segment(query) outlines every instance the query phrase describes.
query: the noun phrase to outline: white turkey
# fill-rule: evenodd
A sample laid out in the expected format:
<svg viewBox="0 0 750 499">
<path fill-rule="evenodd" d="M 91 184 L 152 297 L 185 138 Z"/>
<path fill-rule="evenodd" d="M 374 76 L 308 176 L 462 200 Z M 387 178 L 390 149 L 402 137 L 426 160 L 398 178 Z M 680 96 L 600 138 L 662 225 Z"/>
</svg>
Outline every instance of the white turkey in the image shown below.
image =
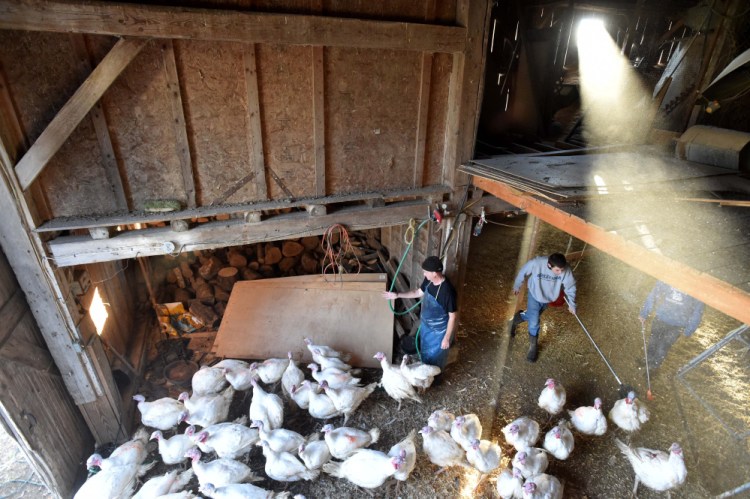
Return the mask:
<svg viewBox="0 0 750 499">
<path fill-rule="evenodd" d="M 210 483 L 216 486 L 221 486 L 229 484 L 256 481 L 260 480 L 247 465 L 232 459 L 221 458 L 208 462 L 201 462 L 201 452 L 197 447 L 193 447 L 186 453 L 186 457 L 190 458 L 192 462 L 192 468 L 201 486 L 207 483 Z"/>
<path fill-rule="evenodd" d="M 390 363 L 383 352 L 378 352 L 373 356 L 381 363 L 382 372 L 381 385 L 389 396 L 398 402 L 398 410 L 400 410 L 402 400 L 409 399 L 421 403 L 421 398 L 418 396 L 414 387 L 399 368 Z"/>
<path fill-rule="evenodd" d="M 211 367 L 203 365 L 199 370 L 195 372 L 192 378 L 191 383 L 194 395 L 202 395 L 220 393 L 227 385 L 227 381 L 225 377 L 225 370 L 220 367 Z"/>
<path fill-rule="evenodd" d="M 142 394 L 137 394 L 133 396 L 133 400 L 137 401 L 137 406 L 141 416 L 141 421 L 143 425 L 160 430 L 165 431 L 169 430 L 177 426 L 187 418 L 187 410 L 181 401 L 168 397 L 161 398 L 151 402 L 147 402 Z"/>
<path fill-rule="evenodd" d="M 451 427 L 450 432 L 451 437 L 467 452 L 472 446 L 472 440 L 477 439 L 481 439 L 482 433 L 482 426 L 477 414 L 466 414 L 456 417 Z"/>
<path fill-rule="evenodd" d="M 309 389 L 309 398 L 308 413 L 314 418 L 324 420 L 344 414 L 336 408 L 331 398 L 324 392 L 322 392 L 317 384 L 314 385 L 307 380 L 302 383 Z"/>
<path fill-rule="evenodd" d="M 334 429 L 332 424 L 327 424 L 320 430 L 323 432 L 325 441 L 327 443 L 332 456 L 337 459 L 345 459 L 358 449 L 368 446 L 378 441 L 381 431 L 377 428 L 373 428 L 367 431 L 349 427 L 341 427 Z"/>
<path fill-rule="evenodd" d="M 315 356 L 322 356 L 330 358 L 340 358 L 343 362 L 348 362 L 350 358 L 349 354 L 341 352 L 330 347 L 325 345 L 318 345 L 314 344 L 312 339 L 308 337 L 304 337 L 304 341 L 308 349 L 313 356 L 313 359 L 316 363 Z"/>
<path fill-rule="evenodd" d="M 400 367 L 400 370 L 410 383 L 422 393 L 432 385 L 435 377 L 441 373 L 440 367 L 419 362 L 408 364 L 409 356 L 404 354 Z"/>
<path fill-rule="evenodd" d="M 566 460 L 570 455 L 574 448 L 574 437 L 569 428 L 569 423 L 564 419 L 546 433 L 543 444 L 544 448 L 557 459 L 562 460 Z"/>
<path fill-rule="evenodd" d="M 523 487 L 523 499 L 563 499 L 563 487 L 557 478 L 551 475 L 542 473 L 526 480 Z"/>
<path fill-rule="evenodd" d="M 185 454 L 194 444 L 190 436 L 183 434 L 176 434 L 169 438 L 164 438 L 162 431 L 158 430 L 151 434 L 150 440 L 157 440 L 159 453 L 163 462 L 168 465 L 179 464 L 185 461 L 187 458 Z"/>
<path fill-rule="evenodd" d="M 684 483 L 687 473 L 682 450 L 679 444 L 673 443 L 670 447 L 668 453 L 660 450 L 654 450 L 646 448 L 633 448 L 616 439 L 617 445 L 633 467 L 636 477 L 633 492 L 635 496 L 639 482 L 656 491 L 667 491 Z"/>
<path fill-rule="evenodd" d="M 234 389 L 238 391 L 242 391 L 249 390 L 252 386 L 252 380 L 259 378 L 256 370 L 247 365 L 248 366 L 230 366 L 223 368 L 225 373 L 225 378 Z"/>
<path fill-rule="evenodd" d="M 258 376 L 263 383 L 268 384 L 276 383 L 280 381 L 284 372 L 288 366 L 288 358 L 270 358 L 260 363 L 255 362 L 250 365 L 250 368 L 256 371 Z"/>
<path fill-rule="evenodd" d="M 402 440 L 390 448 L 388 455 L 392 457 L 400 456 L 403 460 L 403 462 L 399 468 L 394 474 L 393 477 L 400 481 L 406 481 L 416 464 L 417 453 L 415 440 L 416 436 L 416 430 L 411 430 L 411 432 Z"/>
<path fill-rule="evenodd" d="M 500 446 L 496 443 L 486 440 L 480 440 L 475 438 L 471 442 L 470 448 L 466 452 L 468 462 L 475 468 L 482 473 L 487 474 L 499 467 L 502 456 L 502 452 Z"/>
<path fill-rule="evenodd" d="M 538 405 L 552 416 L 559 414 L 562 410 L 566 401 L 566 391 L 562 384 L 552 378 L 546 379 L 545 387 L 540 394 L 538 400 Z"/>
<path fill-rule="evenodd" d="M 251 425 L 258 429 L 260 440 L 268 445 L 270 449 L 276 452 L 292 452 L 298 449 L 306 440 L 301 434 L 291 430 L 283 428 L 279 428 L 271 430 L 266 429 L 262 420 L 254 420 Z"/>
<path fill-rule="evenodd" d="M 106 459 L 97 453 L 90 456 L 87 461 L 87 468 L 98 467 L 104 470 L 115 467 L 128 465 L 133 465 L 140 467 L 148 455 L 147 445 L 149 438 L 149 433 L 142 427 L 137 430 L 132 439 L 118 446 Z M 143 474 L 139 468 L 139 475 Z"/>
<path fill-rule="evenodd" d="M 589 435 L 600 436 L 605 434 L 607 429 L 607 422 L 601 408 L 602 404 L 602 400 L 597 397 L 594 402 L 594 406 L 585 406 L 579 407 L 573 411 L 569 410 L 571 421 L 576 430 L 584 434 Z"/>
<path fill-rule="evenodd" d="M 404 460 L 399 456 L 392 457 L 380 451 L 368 449 L 360 449 L 341 463 L 332 461 L 323 465 L 323 471 L 333 476 L 346 479 L 355 485 L 366 488 L 375 488 L 380 486 L 398 471 Z"/>
<path fill-rule="evenodd" d="M 441 467 L 440 473 L 448 467 L 459 465 L 465 467 L 471 467 L 466 459 L 466 453 L 461 447 L 446 431 L 440 430 L 434 430 L 428 426 L 424 426 L 420 432 L 423 438 L 423 450 L 433 464 Z"/>
<path fill-rule="evenodd" d="M 189 413 L 186 420 L 189 424 L 204 427 L 217 423 L 225 421 L 227 418 L 229 410 L 235 391 L 233 387 L 229 386 L 223 391 L 218 393 L 213 393 L 202 395 L 194 394 L 190 397 L 186 391 L 180 394 L 179 399 L 183 402 Z"/>
<path fill-rule="evenodd" d="M 225 369 L 229 368 L 233 369 L 238 368 L 242 368 L 246 369 L 250 367 L 250 363 L 242 360 L 236 359 L 224 359 L 211 366 L 217 368 L 225 368 Z"/>
<path fill-rule="evenodd" d="M 276 452 L 271 449 L 266 442 L 261 441 L 264 455 L 266 459 L 264 469 L 267 476 L 273 480 L 287 482 L 303 480 L 313 480 L 319 475 L 320 471 L 316 469 L 310 470 L 295 456 L 288 452 Z"/>
<path fill-rule="evenodd" d="M 428 419 L 428 426 L 432 427 L 433 429 L 438 430 L 450 431 L 453 423 L 455 419 L 455 415 L 448 411 L 443 409 L 438 409 L 431 413 Z"/>
<path fill-rule="evenodd" d="M 344 423 L 346 423 L 351 415 L 368 396 L 373 392 L 377 385 L 375 382 L 364 387 L 360 387 L 349 385 L 343 386 L 337 389 L 330 388 L 325 380 L 320 386 L 331 399 L 337 410 L 344 414 Z"/>
<path fill-rule="evenodd" d="M 537 441 L 539 437 L 539 424 L 535 421 L 523 415 L 501 429 L 503 433 L 507 443 L 513 446 L 518 451 L 524 450 L 534 445 Z"/>
<path fill-rule="evenodd" d="M 650 413 L 646 406 L 642 404 L 633 391 L 631 390 L 625 398 L 617 400 L 609 413 L 609 418 L 621 429 L 628 432 L 632 432 L 640 429 L 641 425 L 649 420 Z"/>
<path fill-rule="evenodd" d="M 529 478 L 544 472 L 547 468 L 549 463 L 549 459 L 546 452 L 543 449 L 531 447 L 523 451 L 519 451 L 514 457 L 512 461 L 512 466 L 519 469 L 525 478 Z"/>
<path fill-rule="evenodd" d="M 286 498 L 290 496 L 287 492 L 277 493 L 262 488 L 252 484 L 231 484 L 217 487 L 210 483 L 206 483 L 199 488 L 199 492 L 205 496 L 214 499 L 271 499 L 275 497 L 282 498 Z"/>
<path fill-rule="evenodd" d="M 291 398 L 292 394 L 292 387 L 300 385 L 305 379 L 305 375 L 297 366 L 292 356 L 292 352 L 288 352 L 288 365 L 282 375 L 281 381 L 283 393 L 288 397 Z"/>
<path fill-rule="evenodd" d="M 136 477 L 136 473 L 132 466 L 116 466 L 99 472 L 89 478 L 79 489 L 75 494 L 74 499 L 118 499 L 131 497 L 135 485 Z"/>
<path fill-rule="evenodd" d="M 266 392 L 256 380 L 252 380 L 253 394 L 249 409 L 249 416 L 252 421 L 258 420 L 263 421 L 265 429 L 270 430 L 282 427 L 284 417 L 284 407 L 282 399 L 277 394 Z"/>
<path fill-rule="evenodd" d="M 330 357 L 323 355 L 322 350 L 319 348 L 314 347 L 309 350 L 312 352 L 313 360 L 318 364 L 319 364 L 322 370 L 333 369 L 338 369 L 342 371 L 349 371 L 353 368 L 339 357 Z"/>
<path fill-rule="evenodd" d="M 298 455 L 302 460 L 307 468 L 312 470 L 321 468 L 323 464 L 331 460 L 331 454 L 327 443 L 323 440 L 313 440 L 313 441 L 302 443 L 298 448 Z"/>
<path fill-rule="evenodd" d="M 521 499 L 523 496 L 523 484 L 524 480 L 521 472 L 518 468 L 508 469 L 506 468 L 501 471 L 497 478 L 496 486 L 498 494 L 502 499 Z"/>
<path fill-rule="evenodd" d="M 188 470 L 180 472 L 180 470 L 173 470 L 163 475 L 152 478 L 147 481 L 143 485 L 133 497 L 133 499 L 150 499 L 159 497 L 163 495 L 182 491 L 193 477 L 194 473 L 190 468 Z"/>
<path fill-rule="evenodd" d="M 339 388 L 345 385 L 353 385 L 357 386 L 361 380 L 360 378 L 353 377 L 350 372 L 337 369 L 329 369 L 321 371 L 317 363 L 311 363 L 307 366 L 311 371 L 312 376 L 319 384 L 323 381 L 327 381 L 329 386 L 333 388 Z"/>
<path fill-rule="evenodd" d="M 193 440 L 203 452 L 215 452 L 219 458 L 237 459 L 247 454 L 259 440 L 259 430 L 235 423 L 220 423 L 222 424 L 212 425 L 193 435 Z"/>
</svg>

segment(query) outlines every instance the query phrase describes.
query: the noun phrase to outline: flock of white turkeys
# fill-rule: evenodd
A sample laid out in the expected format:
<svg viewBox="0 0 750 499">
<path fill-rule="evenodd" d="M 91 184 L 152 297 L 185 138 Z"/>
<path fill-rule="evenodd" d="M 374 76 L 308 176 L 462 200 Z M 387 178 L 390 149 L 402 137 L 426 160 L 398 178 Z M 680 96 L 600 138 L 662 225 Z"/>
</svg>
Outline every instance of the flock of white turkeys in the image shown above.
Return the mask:
<svg viewBox="0 0 750 499">
<path fill-rule="evenodd" d="M 141 427 L 131 440 L 116 448 L 106 460 L 96 453 L 87 460 L 87 468 L 97 470 L 76 493 L 75 499 L 155 498 L 160 497 L 173 499 L 199 497 L 186 488 L 195 476 L 199 484 L 198 491 L 206 497 L 222 499 L 288 497 L 287 492 L 275 493 L 250 483 L 264 480 L 245 463 L 250 452 L 259 445 L 265 460 L 264 471 L 267 478 L 281 482 L 315 479 L 323 472 L 371 490 L 391 479 L 405 482 L 416 465 L 417 453 L 415 429 L 387 452 L 367 448 L 379 440 L 380 430 L 324 425 L 319 433 L 304 435 L 284 428 L 285 397 L 293 407 L 308 411 L 311 417 L 322 421 L 344 415 L 344 424 L 379 384 L 401 406 L 403 399 L 421 403 L 421 395 L 432 383 L 440 368 L 419 363 L 409 364 L 406 355 L 401 364 L 392 365 L 381 351 L 374 355 L 383 368 L 381 382 L 362 386 L 347 362 L 349 356 L 304 338 L 314 362 L 308 366 L 313 380 L 309 380 L 289 354 L 287 359 L 270 359 L 255 364 L 229 358 L 210 367 L 204 366 L 192 377 L 192 393 L 183 392 L 176 400 L 167 397 L 149 402 L 141 395 L 135 395 L 143 426 L 153 428 L 150 439 L 158 442 L 159 460 L 177 468 L 137 486 L 157 460 L 147 463 L 149 432 Z M 455 465 L 474 469 L 496 480 L 498 495 L 503 498 L 562 498 L 563 486 L 557 478 L 546 473 L 550 455 L 559 460 L 567 460 L 574 448 L 572 428 L 584 435 L 603 435 L 608 427 L 598 397 L 592 406 L 569 410 L 570 421 L 563 419 L 545 434 L 542 448 L 534 447 L 540 436 L 540 424 L 524 415 L 501 429 L 508 447 L 516 448 L 509 468 L 499 470 L 504 455 L 499 443 L 482 439 L 482 426 L 476 413 L 456 416 L 444 410 L 433 411 L 421 432 L 423 453 L 442 470 Z M 679 444 L 673 444 L 668 452 L 632 447 L 615 440 L 635 471 L 637 488 L 639 481 L 658 491 L 669 490 L 685 481 L 686 471 Z M 628 433 L 639 429 L 649 418 L 648 411 L 632 392 L 614 404 L 609 414 L 610 420 Z M 562 384 L 549 378 L 537 404 L 552 416 L 562 413 L 567 398 Z M 227 417 L 235 392 L 253 389 L 248 414 L 230 422 Z M 189 425 L 181 434 L 176 429 L 184 421 Z M 281 397 L 268 387 L 280 386 Z"/>
</svg>

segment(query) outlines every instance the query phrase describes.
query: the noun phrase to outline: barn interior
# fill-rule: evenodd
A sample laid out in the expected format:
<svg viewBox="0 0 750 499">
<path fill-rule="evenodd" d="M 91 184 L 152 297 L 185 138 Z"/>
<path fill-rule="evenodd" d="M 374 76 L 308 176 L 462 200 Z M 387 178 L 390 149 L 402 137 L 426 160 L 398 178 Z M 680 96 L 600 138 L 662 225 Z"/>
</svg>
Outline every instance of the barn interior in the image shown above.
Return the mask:
<svg viewBox="0 0 750 499">
<path fill-rule="evenodd" d="M 423 425 L 432 410 L 445 407 L 481 415 L 487 439 L 502 441 L 501 427 L 531 410 L 547 376 L 562 379 L 572 404 L 587 405 L 600 393 L 610 407 L 623 380 L 644 397 L 653 387 L 653 423 L 631 441 L 662 450 L 681 440 L 690 474 L 675 497 L 742 496 L 750 491 L 747 401 L 750 306 L 750 198 L 749 115 L 750 11 L 742 0 L 682 1 L 492 2 L 485 0 L 300 1 L 98 2 L 59 0 L 0 0 L 0 123 L 2 283 L 2 422 L 53 497 L 71 497 L 85 479 L 85 460 L 92 452 L 129 439 L 140 417 L 132 395 L 172 396 L 188 387 L 193 370 L 225 358 L 260 359 L 287 355 L 308 359 L 302 337 L 308 334 L 346 349 L 377 380 L 376 350 L 398 362 L 403 338 L 417 333 L 419 311 L 394 316 L 380 295 L 383 290 L 407 291 L 421 283 L 423 258 L 439 254 L 458 293 L 460 324 L 445 382 L 394 416 L 395 403 L 379 390 L 354 422 L 361 426 L 390 425 L 389 443 Z M 510 338 L 510 318 L 526 304 L 510 290 L 515 273 L 531 256 L 566 253 L 579 283 L 579 317 L 551 309 L 543 318 L 540 359 L 534 364 L 525 361 L 526 330 Z M 644 349 L 637 312 L 657 279 L 679 289 L 708 305 L 697 333 L 676 343 L 665 363 L 648 381 L 639 363 Z M 576 444 L 583 456 L 551 467 L 566 484 L 566 497 L 623 497 L 631 490 L 633 471 L 616 450 L 613 434 Z M 434 479 L 430 462 L 422 456 L 403 497 L 497 496 L 496 490 L 465 471 L 451 470 Z M 329 476 L 287 488 L 310 497 L 364 493 Z M 299 420 L 300 431 L 319 430 L 321 425 Z M 662 497 L 642 488 L 639 497 Z"/>
</svg>

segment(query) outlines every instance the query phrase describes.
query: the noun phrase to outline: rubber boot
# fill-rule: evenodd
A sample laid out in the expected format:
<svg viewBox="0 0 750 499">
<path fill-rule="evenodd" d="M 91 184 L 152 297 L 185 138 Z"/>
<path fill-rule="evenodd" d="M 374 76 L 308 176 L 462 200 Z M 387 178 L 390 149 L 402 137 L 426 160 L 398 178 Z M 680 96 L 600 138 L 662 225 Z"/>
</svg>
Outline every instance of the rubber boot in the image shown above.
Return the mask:
<svg viewBox="0 0 750 499">
<path fill-rule="evenodd" d="M 538 338 L 537 336 L 529 335 L 530 347 L 527 356 L 527 360 L 530 362 L 534 362 L 537 360 L 538 352 L 537 346 Z"/>
<path fill-rule="evenodd" d="M 510 330 L 510 336 L 515 337 L 517 325 L 523 322 L 526 320 L 524 316 L 524 310 L 520 310 L 514 314 L 511 325 Z"/>
</svg>

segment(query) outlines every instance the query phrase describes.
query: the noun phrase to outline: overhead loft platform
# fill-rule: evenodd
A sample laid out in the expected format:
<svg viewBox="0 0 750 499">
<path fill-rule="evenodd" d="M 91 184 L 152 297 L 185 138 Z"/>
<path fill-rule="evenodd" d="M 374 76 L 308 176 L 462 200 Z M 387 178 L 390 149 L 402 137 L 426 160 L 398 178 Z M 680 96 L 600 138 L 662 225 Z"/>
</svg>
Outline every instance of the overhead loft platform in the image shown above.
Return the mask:
<svg viewBox="0 0 750 499">
<path fill-rule="evenodd" d="M 750 322 L 750 181 L 736 171 L 662 157 L 650 150 L 570 156 L 508 155 L 469 162 L 461 167 L 462 171 L 473 176 L 474 185 L 646 273 L 680 289 L 716 309 L 746 324 Z"/>
</svg>

